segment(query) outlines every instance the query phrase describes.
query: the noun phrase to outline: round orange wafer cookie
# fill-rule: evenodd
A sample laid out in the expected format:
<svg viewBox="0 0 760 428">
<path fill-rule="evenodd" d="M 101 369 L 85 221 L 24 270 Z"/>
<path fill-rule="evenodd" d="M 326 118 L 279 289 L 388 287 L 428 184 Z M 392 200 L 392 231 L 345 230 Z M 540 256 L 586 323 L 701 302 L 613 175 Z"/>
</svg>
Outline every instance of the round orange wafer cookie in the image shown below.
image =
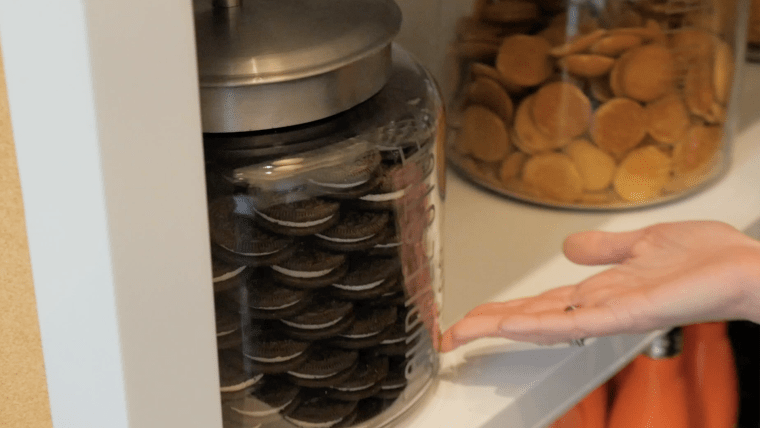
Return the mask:
<svg viewBox="0 0 760 428">
<path fill-rule="evenodd" d="M 536 155 L 527 160 L 523 168 L 523 181 L 528 185 L 538 191 L 540 195 L 563 202 L 573 202 L 579 199 L 583 190 L 583 180 L 574 163 L 568 156 L 560 153 L 551 152 Z"/>
<path fill-rule="evenodd" d="M 504 1 L 486 2 L 483 4 L 479 14 L 481 20 L 502 23 L 509 23 L 534 20 L 539 17 L 539 10 L 537 5 L 531 1 L 523 0 L 502 0 Z"/>
<path fill-rule="evenodd" d="M 608 188 L 612 180 L 616 165 L 615 160 L 608 154 L 598 148 L 585 138 L 580 138 L 573 141 L 565 148 L 565 152 L 573 161 L 583 180 L 583 188 L 587 191 L 599 191 Z"/>
<path fill-rule="evenodd" d="M 457 145 L 465 149 L 461 152 L 470 154 L 475 158 L 487 162 L 500 161 L 508 155 L 510 150 L 509 138 L 506 127 L 502 119 L 488 108 L 477 105 L 470 105 L 465 110 L 463 114 L 462 126 L 457 137 Z"/>
<path fill-rule="evenodd" d="M 570 140 L 560 140 L 553 138 L 543 133 L 537 128 L 532 116 L 531 111 L 533 107 L 534 96 L 529 96 L 524 99 L 516 111 L 513 131 L 515 136 L 512 140 L 515 146 L 525 153 L 532 154 L 549 151 L 559 148 L 567 144 Z"/>
<path fill-rule="evenodd" d="M 604 103 L 610 100 L 615 97 L 615 95 L 610 87 L 609 83 L 609 79 L 605 78 L 598 78 L 596 79 L 590 79 L 589 84 L 589 88 L 591 95 L 594 99 L 600 103 Z"/>
<path fill-rule="evenodd" d="M 538 85 L 548 78 L 552 72 L 552 64 L 548 53 L 551 48 L 549 41 L 542 37 L 519 34 L 506 37 L 503 41 L 496 58 L 496 67 L 506 81 L 513 85 L 527 87 Z"/>
<path fill-rule="evenodd" d="M 568 140 L 585 133 L 588 128 L 592 112 L 590 100 L 576 85 L 561 81 L 547 84 L 540 88 L 533 96 L 533 102 L 531 110 L 531 114 L 534 122 L 539 131 L 553 139 Z"/>
<path fill-rule="evenodd" d="M 584 52 L 607 34 L 607 29 L 596 29 L 587 34 L 584 34 L 576 37 L 562 45 L 551 49 L 550 54 L 557 57 Z"/>
<path fill-rule="evenodd" d="M 546 38 L 550 43 L 552 47 L 556 47 L 562 45 L 567 42 L 566 29 L 562 26 L 554 25 L 545 28 L 536 35 Z"/>
<path fill-rule="evenodd" d="M 600 106 L 595 112 L 591 127 L 591 137 L 598 147 L 618 158 L 639 144 L 645 138 L 647 127 L 647 116 L 643 107 L 635 101 L 625 98 L 615 98 Z"/>
<path fill-rule="evenodd" d="M 477 40 L 473 40 L 469 41 L 459 41 L 453 44 L 453 49 L 460 58 L 483 60 L 490 58 L 494 58 L 497 54 L 499 50 L 499 44 L 495 40 L 494 42 Z"/>
<path fill-rule="evenodd" d="M 721 126 L 709 126 L 697 124 L 690 128 L 685 139 L 681 142 L 675 145 L 673 154 L 674 162 L 674 169 L 677 175 L 687 174 L 699 171 L 708 164 L 718 152 L 721 146 L 723 134 Z"/>
<path fill-rule="evenodd" d="M 499 170 L 499 178 L 502 183 L 506 184 L 521 176 L 523 166 L 529 157 L 528 155 L 520 151 L 516 151 L 507 157 L 502 163 Z"/>
<path fill-rule="evenodd" d="M 688 112 L 684 102 L 678 94 L 674 92 L 662 98 L 647 105 L 645 109 L 647 114 L 648 132 L 650 136 L 660 143 L 672 145 L 683 138 L 689 128 L 690 120 Z"/>
<path fill-rule="evenodd" d="M 622 34 L 629 35 L 635 35 L 641 37 L 644 42 L 652 42 L 660 44 L 665 44 L 668 40 L 668 36 L 662 29 L 659 23 L 653 19 L 648 19 L 643 27 L 636 27 L 614 28 L 609 31 L 609 35 L 618 35 Z"/>
<path fill-rule="evenodd" d="M 657 197 L 670 179 L 672 164 L 671 158 L 654 146 L 647 146 L 631 151 L 621 163 L 616 172 L 613 181 L 614 189 L 619 196 L 628 201 L 635 202 L 645 201 Z"/>
<path fill-rule="evenodd" d="M 506 124 L 511 123 L 514 107 L 511 99 L 504 88 L 497 82 L 489 78 L 481 77 L 470 83 L 465 92 L 465 99 L 467 104 L 478 104 L 489 108 L 503 119 Z"/>
<path fill-rule="evenodd" d="M 628 61 L 631 57 L 631 51 L 628 51 L 619 57 L 615 62 L 609 74 L 609 86 L 613 94 L 617 97 L 625 97 L 625 94 L 622 77 L 624 74 L 625 68 Z"/>
<path fill-rule="evenodd" d="M 630 51 L 630 56 L 626 61 L 622 76 L 622 88 L 626 95 L 638 101 L 649 102 L 659 98 L 674 88 L 676 76 L 676 65 L 673 55 L 667 47 L 657 44 L 640 46 Z"/>
<path fill-rule="evenodd" d="M 635 34 L 611 34 L 595 42 L 590 48 L 590 52 L 596 54 L 617 57 L 629 49 L 642 45 L 642 37 Z"/>
<path fill-rule="evenodd" d="M 709 32 L 703 30 L 692 28 L 683 28 L 673 33 L 670 39 L 669 46 L 673 51 L 678 61 L 687 64 L 709 61 L 712 56 L 716 36 Z"/>
<path fill-rule="evenodd" d="M 692 64 L 688 69 L 684 81 L 684 87 L 683 92 L 687 107 L 691 113 L 709 122 L 715 123 L 720 119 L 716 113 L 716 101 L 713 86 L 713 68 L 712 64 L 703 62 L 697 62 Z"/>
<path fill-rule="evenodd" d="M 714 60 L 714 69 L 713 76 L 716 101 L 723 105 L 727 105 L 729 99 L 733 81 L 735 64 L 733 50 L 725 41 L 718 40 L 715 47 Z"/>
<path fill-rule="evenodd" d="M 470 74 L 471 80 L 475 80 L 480 77 L 490 78 L 500 84 L 510 93 L 516 94 L 522 92 L 525 88 L 521 86 L 513 84 L 507 81 L 501 73 L 495 68 L 486 64 L 475 62 L 470 65 Z"/>
<path fill-rule="evenodd" d="M 570 54 L 559 59 L 558 63 L 562 68 L 575 75 L 585 77 L 598 77 L 607 74 L 611 69 L 615 61 L 614 59 L 606 56 L 593 54 Z"/>
</svg>

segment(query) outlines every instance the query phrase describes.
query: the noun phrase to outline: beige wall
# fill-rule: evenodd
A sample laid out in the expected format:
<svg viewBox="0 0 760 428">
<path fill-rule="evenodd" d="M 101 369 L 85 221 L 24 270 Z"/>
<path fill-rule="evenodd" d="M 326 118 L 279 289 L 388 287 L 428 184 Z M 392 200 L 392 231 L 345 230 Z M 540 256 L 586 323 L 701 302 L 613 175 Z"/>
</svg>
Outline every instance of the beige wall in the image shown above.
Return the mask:
<svg viewBox="0 0 760 428">
<path fill-rule="evenodd" d="M 22 200 L 9 114 L 2 59 L 0 54 L 0 428 L 29 428 L 52 427 L 46 384 L 40 337 L 25 228 Z"/>
</svg>

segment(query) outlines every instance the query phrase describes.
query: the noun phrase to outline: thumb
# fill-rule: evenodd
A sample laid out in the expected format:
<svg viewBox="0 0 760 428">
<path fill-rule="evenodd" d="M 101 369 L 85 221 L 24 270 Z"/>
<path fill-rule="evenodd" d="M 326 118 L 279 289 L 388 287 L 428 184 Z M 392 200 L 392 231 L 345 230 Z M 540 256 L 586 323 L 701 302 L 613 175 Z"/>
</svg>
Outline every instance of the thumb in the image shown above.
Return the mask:
<svg viewBox="0 0 760 428">
<path fill-rule="evenodd" d="M 643 236 L 646 228 L 633 231 L 623 232 L 610 232 L 594 231 L 580 232 L 569 235 L 565 240 L 563 246 L 563 251 L 566 257 L 572 262 L 583 265 L 600 265 L 620 263 L 630 257 L 632 248 Z"/>
</svg>

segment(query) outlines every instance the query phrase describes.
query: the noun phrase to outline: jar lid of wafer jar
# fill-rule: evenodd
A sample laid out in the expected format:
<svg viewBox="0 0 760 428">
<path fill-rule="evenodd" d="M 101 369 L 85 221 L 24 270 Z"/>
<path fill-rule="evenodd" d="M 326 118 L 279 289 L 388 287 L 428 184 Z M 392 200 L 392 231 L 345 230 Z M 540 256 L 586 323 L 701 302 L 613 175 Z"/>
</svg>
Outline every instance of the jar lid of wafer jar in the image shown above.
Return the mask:
<svg viewBox="0 0 760 428">
<path fill-rule="evenodd" d="M 366 100 L 379 91 L 386 82 L 391 70 L 391 42 L 400 29 L 401 13 L 394 0 L 194 0 L 195 22 L 203 132 L 208 133 L 227 133 L 274 129 L 315 121 L 349 109 Z"/>
</svg>

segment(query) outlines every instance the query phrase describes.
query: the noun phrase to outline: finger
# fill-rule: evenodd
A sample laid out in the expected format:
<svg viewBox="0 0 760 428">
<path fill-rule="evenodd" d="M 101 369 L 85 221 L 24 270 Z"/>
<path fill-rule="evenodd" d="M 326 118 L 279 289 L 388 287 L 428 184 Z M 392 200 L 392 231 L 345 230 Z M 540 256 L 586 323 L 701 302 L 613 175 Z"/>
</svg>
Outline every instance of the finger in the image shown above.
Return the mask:
<svg viewBox="0 0 760 428">
<path fill-rule="evenodd" d="M 466 317 L 456 323 L 444 332 L 442 339 L 442 350 L 446 352 L 476 339 L 484 337 L 494 337 L 498 336 L 499 331 L 498 327 L 501 315 L 484 315 L 478 316 Z"/>
<path fill-rule="evenodd" d="M 606 232 L 598 231 L 580 232 L 569 235 L 565 240 L 563 246 L 563 252 L 568 259 L 575 263 L 583 265 L 600 265 L 618 263 L 622 262 L 631 256 L 631 250 L 634 244 L 640 240 L 644 234 L 646 229 L 640 229 L 635 231 L 623 232 Z"/>
<path fill-rule="evenodd" d="M 555 288 L 535 296 L 516 299 L 504 302 L 493 302 L 480 305 L 474 308 L 464 316 L 467 317 L 481 315 L 494 315 L 503 314 L 509 311 L 519 311 L 537 307 L 539 302 L 545 302 L 545 306 L 548 308 L 554 307 L 563 309 L 571 304 L 570 299 L 575 293 L 576 285 Z"/>
<path fill-rule="evenodd" d="M 632 332 L 633 327 L 628 320 L 619 317 L 615 311 L 608 307 L 595 307 L 589 308 L 583 307 L 572 311 L 566 312 L 549 311 L 542 313 L 527 315 L 523 314 L 504 317 L 499 326 L 501 336 L 513 339 L 523 338 L 527 336 L 541 337 L 543 341 L 557 342 L 588 337 L 606 336 L 626 332 Z"/>
</svg>

